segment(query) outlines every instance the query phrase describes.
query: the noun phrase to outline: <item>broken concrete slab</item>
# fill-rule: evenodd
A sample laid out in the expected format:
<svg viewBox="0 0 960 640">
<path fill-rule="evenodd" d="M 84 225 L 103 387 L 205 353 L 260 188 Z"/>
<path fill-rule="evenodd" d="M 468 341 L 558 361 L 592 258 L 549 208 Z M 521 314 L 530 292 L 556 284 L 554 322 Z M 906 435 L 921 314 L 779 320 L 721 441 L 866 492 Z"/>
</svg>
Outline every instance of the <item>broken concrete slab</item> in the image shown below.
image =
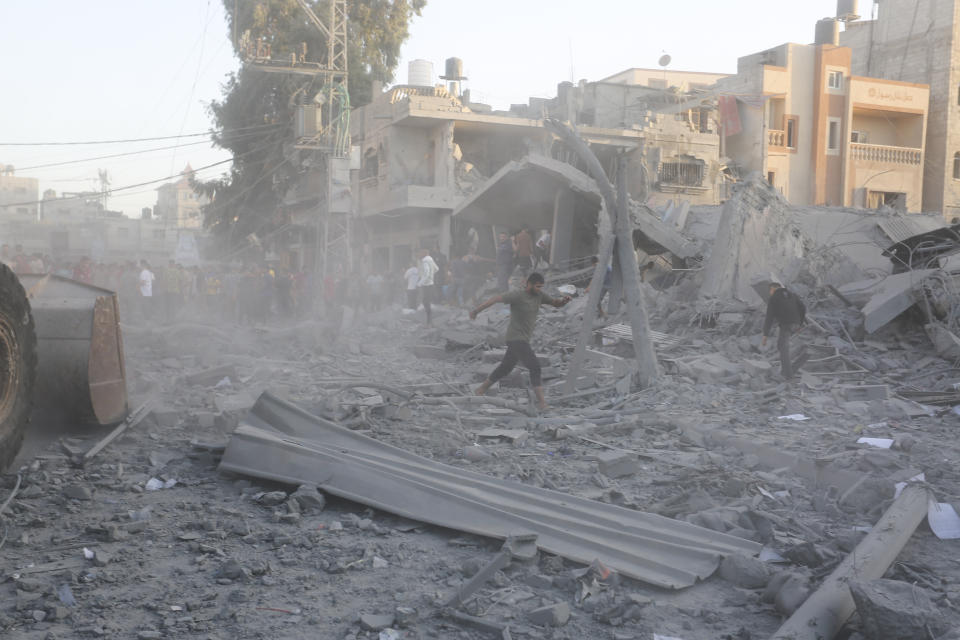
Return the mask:
<svg viewBox="0 0 960 640">
<path fill-rule="evenodd" d="M 235 365 L 229 364 L 197 372 L 184 376 L 185 382 L 190 385 L 207 386 L 212 386 L 216 385 L 224 379 L 227 378 L 236 383 L 238 378 Z"/>
<path fill-rule="evenodd" d="M 869 333 L 873 333 L 895 319 L 901 314 L 919 301 L 917 290 L 925 279 L 939 271 L 931 269 L 894 274 L 880 279 L 852 282 L 838 287 L 839 292 L 846 298 L 856 302 L 868 296 L 867 301 L 861 309 L 865 330 Z"/>
<path fill-rule="evenodd" d="M 888 385 L 839 385 L 833 388 L 835 392 L 847 402 L 862 401 L 885 400 L 889 398 L 889 389 Z"/>
<path fill-rule="evenodd" d="M 557 627 L 565 625 L 569 620 L 570 616 L 570 608 L 568 603 L 564 602 L 560 602 L 549 605 L 530 611 L 527 615 L 531 623 L 540 626 L 544 626 Z"/>
<path fill-rule="evenodd" d="M 946 359 L 955 360 L 960 358 L 960 338 L 943 325 L 936 323 L 926 324 L 924 328 L 933 345 L 938 354 Z"/>
<path fill-rule="evenodd" d="M 748 589 L 761 589 L 765 587 L 770 578 L 770 569 L 768 564 L 756 558 L 740 554 L 731 554 L 722 561 L 719 570 L 719 576 L 737 586 Z"/>
<path fill-rule="evenodd" d="M 700 528 L 683 522 L 475 473 L 427 460 L 314 416 L 266 392 L 232 437 L 221 462 L 220 469 L 295 484 L 314 484 L 328 493 L 373 506 L 407 518 L 490 537 L 505 538 L 520 528 L 537 535 L 538 548 L 585 564 L 597 559 L 624 575 L 667 588 L 684 588 L 713 573 L 721 556 L 734 552 L 758 553 L 760 544 Z"/>
<path fill-rule="evenodd" d="M 940 611 L 935 606 L 928 591 L 917 585 L 889 579 L 880 579 L 869 581 L 856 580 L 850 583 L 849 587 L 859 615 L 861 627 L 869 640 L 910 640 L 929 637 L 930 632 L 936 638 L 947 631 L 947 626 Z"/>
<path fill-rule="evenodd" d="M 855 610 L 855 604 L 848 585 L 851 580 L 873 580 L 881 578 L 927 514 L 928 495 L 926 489 L 916 485 L 908 485 L 868 534 L 823 583 L 780 628 L 774 635 L 772 640 L 831 640 Z"/>
</svg>

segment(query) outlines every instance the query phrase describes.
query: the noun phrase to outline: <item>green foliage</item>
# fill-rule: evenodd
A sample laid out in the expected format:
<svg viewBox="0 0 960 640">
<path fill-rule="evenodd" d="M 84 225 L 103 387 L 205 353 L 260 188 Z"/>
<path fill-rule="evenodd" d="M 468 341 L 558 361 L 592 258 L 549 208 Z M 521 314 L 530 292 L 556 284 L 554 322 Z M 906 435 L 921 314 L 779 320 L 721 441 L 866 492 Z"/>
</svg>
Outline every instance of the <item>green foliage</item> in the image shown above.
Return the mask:
<svg viewBox="0 0 960 640">
<path fill-rule="evenodd" d="M 264 72 L 245 66 L 227 78 L 221 99 L 210 102 L 209 110 L 218 131 L 225 132 L 215 137 L 215 144 L 234 153 L 234 162 L 230 173 L 221 179 L 197 184 L 197 188 L 212 198 L 205 211 L 206 225 L 221 236 L 232 239 L 233 245 L 250 233 L 264 234 L 275 228 L 281 219 L 277 212 L 280 201 L 296 180 L 299 170 L 284 152 L 284 144 L 292 142 L 296 102 L 310 100 L 321 88 L 322 81 L 303 76 Z M 398 63 L 401 47 L 409 34 L 409 22 L 426 5 L 426 0 L 348 0 L 348 52 L 350 101 L 355 107 L 371 102 L 373 81 L 390 82 Z M 270 45 L 273 60 L 286 60 L 301 51 L 302 42 L 307 44 L 306 61 L 326 63 L 327 44 L 323 35 L 310 21 L 296 0 L 223 0 L 230 32 L 237 35 L 235 51 L 239 57 L 238 43 L 246 31 L 254 42 L 261 38 Z M 307 0 L 321 21 L 328 22 L 329 5 L 326 0 Z"/>
</svg>

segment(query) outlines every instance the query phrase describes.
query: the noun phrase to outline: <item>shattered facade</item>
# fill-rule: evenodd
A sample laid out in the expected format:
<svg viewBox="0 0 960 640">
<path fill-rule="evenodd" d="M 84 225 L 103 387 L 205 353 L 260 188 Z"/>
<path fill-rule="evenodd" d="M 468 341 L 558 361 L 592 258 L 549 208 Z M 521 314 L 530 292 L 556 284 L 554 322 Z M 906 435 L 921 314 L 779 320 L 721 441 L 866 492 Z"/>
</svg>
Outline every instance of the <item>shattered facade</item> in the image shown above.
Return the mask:
<svg viewBox="0 0 960 640">
<path fill-rule="evenodd" d="M 744 176 L 757 170 L 793 204 L 856 207 L 874 209 L 886 206 L 902 211 L 921 212 L 929 89 L 926 85 L 854 76 L 856 54 L 849 48 L 825 44 L 808 45 L 786 44 L 738 59 L 738 75 L 719 81 L 720 93 L 736 97 L 738 128 L 729 128 L 725 135 L 725 152 L 739 165 Z"/>
<path fill-rule="evenodd" d="M 480 253 L 491 256 L 495 246 L 493 227 L 544 229 L 554 234 L 595 237 L 596 207 L 588 207 L 584 216 L 577 214 L 576 196 L 569 185 L 553 185 L 550 192 L 534 194 L 536 212 L 501 196 L 503 209 L 478 216 L 478 208 L 466 206 L 477 192 L 495 190 L 505 176 L 498 174 L 512 163 L 523 163 L 526 159 L 567 162 L 582 170 L 543 127 L 543 117 L 555 117 L 575 123 L 602 162 L 608 163 L 623 150 L 632 155 L 628 191 L 657 206 L 679 198 L 699 204 L 720 203 L 725 184 L 719 160 L 719 140 L 712 101 L 619 82 L 560 84 L 557 98 L 547 100 L 532 99 L 529 105 L 514 105 L 509 112 L 497 112 L 440 88 L 399 86 L 377 96 L 373 103 L 353 111 L 352 138 L 359 147 L 359 169 L 353 172 L 354 210 L 367 265 L 377 270 L 406 266 L 419 248 L 438 248 L 446 255 L 464 252 L 463 236 L 471 226 L 481 231 Z M 550 258 L 555 261 L 588 255 L 594 250 L 592 241 L 575 248 L 566 243 Z M 540 211 L 546 207 L 551 210 L 546 218 Z"/>
</svg>

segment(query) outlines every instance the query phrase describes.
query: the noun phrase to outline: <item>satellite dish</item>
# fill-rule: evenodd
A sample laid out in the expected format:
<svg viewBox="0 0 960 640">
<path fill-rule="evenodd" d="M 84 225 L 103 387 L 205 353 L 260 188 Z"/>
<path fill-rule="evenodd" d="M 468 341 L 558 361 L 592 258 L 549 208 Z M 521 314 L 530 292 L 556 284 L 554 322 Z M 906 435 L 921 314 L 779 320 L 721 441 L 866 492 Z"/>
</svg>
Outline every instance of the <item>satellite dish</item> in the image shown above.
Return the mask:
<svg viewBox="0 0 960 640">
<path fill-rule="evenodd" d="M 671 56 L 669 54 L 665 54 L 661 56 L 658 62 L 659 66 L 664 67 L 668 66 L 672 60 Z"/>
</svg>

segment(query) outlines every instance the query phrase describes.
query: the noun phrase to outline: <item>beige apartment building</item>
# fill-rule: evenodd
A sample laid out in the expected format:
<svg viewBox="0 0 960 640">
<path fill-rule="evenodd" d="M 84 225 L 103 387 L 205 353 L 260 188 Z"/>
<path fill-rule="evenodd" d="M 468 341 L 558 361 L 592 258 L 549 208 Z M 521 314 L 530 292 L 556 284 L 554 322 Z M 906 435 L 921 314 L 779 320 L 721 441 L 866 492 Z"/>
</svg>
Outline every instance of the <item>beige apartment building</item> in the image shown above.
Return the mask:
<svg viewBox="0 0 960 640">
<path fill-rule="evenodd" d="M 848 22 L 839 42 L 853 50 L 853 72 L 862 75 L 911 83 L 925 83 L 931 88 L 925 150 L 925 171 L 923 187 L 923 211 L 940 212 L 949 220 L 960 217 L 960 0 L 884 0 L 880 2 L 862 2 L 862 11 L 873 18 Z"/>
<path fill-rule="evenodd" d="M 0 216 L 26 220 L 36 220 L 38 215 L 39 183 L 38 178 L 19 176 L 15 175 L 13 166 L 0 164 Z"/>
<path fill-rule="evenodd" d="M 853 75 L 852 49 L 834 44 L 787 44 L 738 59 L 738 75 L 719 81 L 721 99 L 730 106 L 720 112 L 725 124 L 723 136 L 726 154 L 746 172 L 759 171 L 794 204 L 877 208 L 884 205 L 915 213 L 923 209 L 924 164 L 929 88 L 925 85 Z"/>
<path fill-rule="evenodd" d="M 157 189 L 158 197 L 154 210 L 154 214 L 165 221 L 167 225 L 184 229 L 201 229 L 203 225 L 202 207 L 210 202 L 207 197 L 197 193 L 190 184 L 190 176 L 194 172 L 188 163 L 176 182 L 164 184 Z"/>
<path fill-rule="evenodd" d="M 667 89 L 674 87 L 683 92 L 705 90 L 715 84 L 720 80 L 729 76 L 729 74 L 689 71 L 672 70 L 661 68 L 657 69 L 643 68 L 631 68 L 598 81 L 604 83 L 622 84 L 660 89 Z"/>
</svg>

